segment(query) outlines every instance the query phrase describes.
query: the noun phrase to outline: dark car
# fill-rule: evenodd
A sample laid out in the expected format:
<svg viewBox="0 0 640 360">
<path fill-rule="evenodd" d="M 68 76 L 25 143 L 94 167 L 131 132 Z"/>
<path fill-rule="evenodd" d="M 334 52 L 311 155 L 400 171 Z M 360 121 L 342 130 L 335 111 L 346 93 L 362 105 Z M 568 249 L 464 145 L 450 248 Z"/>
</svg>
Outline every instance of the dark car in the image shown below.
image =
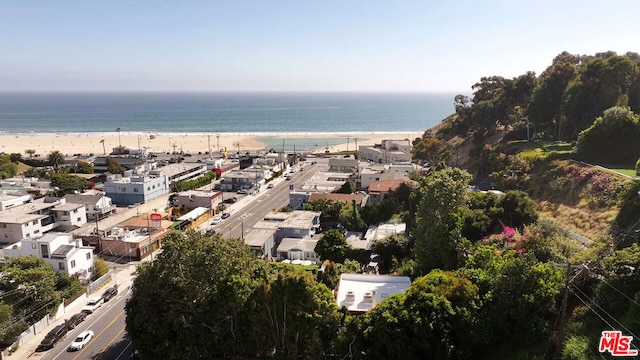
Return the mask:
<svg viewBox="0 0 640 360">
<path fill-rule="evenodd" d="M 225 203 L 235 203 L 237 201 L 237 197 L 231 197 L 233 198 L 228 198 L 223 201 Z"/>
<path fill-rule="evenodd" d="M 65 322 L 66 325 L 68 329 L 74 329 L 78 324 L 82 322 L 86 319 L 87 315 L 86 313 L 81 312 L 79 313 L 74 315 Z"/>
<path fill-rule="evenodd" d="M 57 326 L 48 333 L 39 345 L 35 351 L 45 351 L 53 348 L 64 336 L 68 330 L 67 325 L 63 324 Z"/>
<path fill-rule="evenodd" d="M 118 291 L 116 287 L 112 287 L 107 289 L 106 289 L 102 295 L 102 298 L 104 302 L 107 302 L 118 294 Z"/>
</svg>

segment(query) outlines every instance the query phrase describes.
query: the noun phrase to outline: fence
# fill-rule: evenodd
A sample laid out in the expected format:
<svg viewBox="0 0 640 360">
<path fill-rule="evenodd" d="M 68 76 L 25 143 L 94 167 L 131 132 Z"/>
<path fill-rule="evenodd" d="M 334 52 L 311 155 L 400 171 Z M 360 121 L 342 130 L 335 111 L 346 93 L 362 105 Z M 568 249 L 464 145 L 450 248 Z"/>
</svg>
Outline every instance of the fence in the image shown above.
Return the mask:
<svg viewBox="0 0 640 360">
<path fill-rule="evenodd" d="M 86 291 L 87 295 L 89 295 L 93 293 L 98 289 L 105 283 L 111 280 L 112 278 L 112 272 L 111 270 L 104 275 L 93 282 L 87 285 Z"/>
</svg>

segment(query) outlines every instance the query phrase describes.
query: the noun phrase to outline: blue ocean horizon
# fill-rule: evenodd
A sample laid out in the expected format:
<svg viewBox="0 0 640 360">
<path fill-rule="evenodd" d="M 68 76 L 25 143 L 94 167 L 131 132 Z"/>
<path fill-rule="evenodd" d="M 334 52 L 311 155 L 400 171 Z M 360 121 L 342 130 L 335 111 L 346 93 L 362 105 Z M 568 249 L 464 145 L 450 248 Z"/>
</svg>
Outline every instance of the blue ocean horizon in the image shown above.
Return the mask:
<svg viewBox="0 0 640 360">
<path fill-rule="evenodd" d="M 436 125 L 454 111 L 454 93 L 298 93 L 256 92 L 245 93 L 215 92 L 173 93 L 165 92 L 60 92 L 2 92 L 0 96 L 0 134 L 67 133 L 113 133 L 118 127 L 123 134 L 149 134 L 158 133 L 179 134 L 192 133 L 249 134 L 257 136 L 276 136 L 282 134 L 310 134 L 393 133 L 421 132 Z"/>
</svg>

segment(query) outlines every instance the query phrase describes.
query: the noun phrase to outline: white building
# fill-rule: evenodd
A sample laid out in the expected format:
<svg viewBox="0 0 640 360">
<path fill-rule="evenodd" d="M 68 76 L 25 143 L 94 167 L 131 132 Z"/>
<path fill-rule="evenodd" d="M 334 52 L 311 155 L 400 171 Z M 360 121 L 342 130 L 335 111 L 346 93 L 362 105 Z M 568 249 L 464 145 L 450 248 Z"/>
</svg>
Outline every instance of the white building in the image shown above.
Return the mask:
<svg viewBox="0 0 640 360">
<path fill-rule="evenodd" d="M 86 213 L 89 220 L 101 219 L 111 214 L 116 208 L 109 197 L 105 196 L 100 193 L 95 194 L 68 194 L 63 197 L 68 203 L 83 204 L 85 207 Z"/>
<path fill-rule="evenodd" d="M 76 276 L 81 280 L 85 280 L 90 278 L 93 271 L 93 247 L 83 246 L 81 240 L 74 240 L 72 234 L 64 233 L 48 233 L 39 238 L 28 238 L 7 246 L 2 249 L 6 260 L 15 257 L 25 257 L 32 256 L 43 259 L 45 263 L 52 265 L 54 269 L 57 273 L 65 273 L 71 276 Z"/>
<path fill-rule="evenodd" d="M 380 144 L 376 144 L 373 146 L 359 146 L 359 158 L 363 160 L 368 160 L 382 164 L 407 162 L 411 162 L 411 142 L 407 139 L 402 140 L 383 140 Z"/>
<path fill-rule="evenodd" d="M 378 181 L 391 180 L 408 179 L 410 173 L 418 170 L 417 165 L 409 163 L 404 164 L 389 164 L 368 166 L 362 169 L 359 174 L 360 188 L 368 188 L 373 183 Z"/>
<path fill-rule="evenodd" d="M 72 230 L 86 224 L 86 211 L 84 205 L 67 203 L 64 199 L 56 198 L 41 198 L 29 203 L 15 206 L 0 212 L 0 243 L 13 243 L 22 239 L 29 238 L 36 238 L 49 231 L 58 229 L 64 231 Z"/>
<path fill-rule="evenodd" d="M 169 193 L 169 182 L 167 176 L 163 175 L 153 176 L 129 176 L 111 175 L 107 177 L 105 184 L 105 192 L 112 200 L 114 204 L 125 205 L 130 205 L 143 203 Z"/>
<path fill-rule="evenodd" d="M 391 295 L 405 292 L 411 284 L 410 278 L 403 276 L 379 275 L 355 274 L 341 274 L 336 299 L 338 307 L 345 306 L 350 312 L 368 312 L 381 302 Z"/>
<path fill-rule="evenodd" d="M 12 207 L 28 203 L 34 198 L 31 194 L 27 194 L 17 191 L 10 192 L 8 191 L 2 191 L 0 194 L 0 212 L 1 212 Z"/>
<path fill-rule="evenodd" d="M 298 260 L 315 262 L 319 259 L 318 255 L 315 251 L 315 247 L 319 239 L 303 238 L 284 238 L 278 246 L 277 249 L 277 260 L 281 261 L 286 259 L 291 261 Z"/>
</svg>

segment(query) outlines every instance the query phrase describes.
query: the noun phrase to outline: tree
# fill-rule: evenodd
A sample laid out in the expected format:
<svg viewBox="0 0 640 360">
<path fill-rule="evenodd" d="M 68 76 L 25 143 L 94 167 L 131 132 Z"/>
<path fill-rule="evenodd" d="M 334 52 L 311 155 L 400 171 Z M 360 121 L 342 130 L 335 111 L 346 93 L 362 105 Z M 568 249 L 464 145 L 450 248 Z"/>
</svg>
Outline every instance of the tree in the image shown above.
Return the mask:
<svg viewBox="0 0 640 360">
<path fill-rule="evenodd" d="M 25 319 L 27 323 L 31 323 L 42 318 L 45 315 L 56 308 L 60 302 L 60 296 L 56 291 L 56 286 L 57 278 L 52 266 L 45 263 L 42 259 L 31 256 L 27 257 L 14 257 L 9 259 L 8 263 L 3 269 L 3 273 L 2 282 L 6 291 L 11 294 L 2 299 L 9 304 L 13 304 L 13 311 L 14 315 Z"/>
<path fill-rule="evenodd" d="M 120 163 L 115 159 L 111 157 L 107 157 L 106 161 L 107 169 L 108 167 L 108 172 L 112 174 L 124 174 L 124 173 L 126 169 L 120 165 Z"/>
<path fill-rule="evenodd" d="M 261 316 L 263 325 L 259 328 L 263 334 L 267 335 L 277 356 L 283 358 L 301 358 L 316 359 L 325 358 L 326 354 L 330 352 L 332 343 L 338 330 L 338 310 L 331 290 L 324 285 L 316 282 L 311 274 L 293 266 L 289 266 L 282 269 L 274 280 L 270 281 L 264 289 L 263 298 L 258 297 L 257 302 L 263 305 L 257 310 Z"/>
<path fill-rule="evenodd" d="M 18 171 L 18 167 L 16 163 L 12 162 L 9 154 L 0 155 L 0 179 L 8 178 L 12 178 L 16 175 Z"/>
<path fill-rule="evenodd" d="M 48 156 L 48 162 L 53 168 L 57 170 L 61 164 L 62 164 L 66 161 L 65 160 L 64 156 L 60 151 L 54 150 Z"/>
<path fill-rule="evenodd" d="M 26 151 L 25 149 L 25 154 L 29 155 L 30 158 L 33 157 L 36 152 L 36 150 L 34 149 L 27 149 Z"/>
<path fill-rule="evenodd" d="M 22 155 L 19 153 L 11 153 L 10 156 L 10 160 L 12 163 L 16 163 L 16 164 L 20 162 L 22 158 Z"/>
<path fill-rule="evenodd" d="M 88 162 L 80 161 L 75 166 L 75 170 L 79 173 L 89 174 L 93 174 L 94 172 L 94 166 L 93 164 Z"/>
<path fill-rule="evenodd" d="M 579 134 L 577 145 L 577 153 L 580 158 L 588 162 L 603 163 L 632 164 L 640 157 L 640 149 L 637 145 L 638 140 L 640 140 L 640 129 L 639 116 L 635 114 L 627 107 L 613 107 L 604 111 L 603 116 L 599 117 L 587 128 Z"/>
<path fill-rule="evenodd" d="M 495 245 L 481 245 L 470 256 L 464 268 L 459 271 L 478 286 L 478 292 L 482 306 L 479 310 L 478 319 L 479 332 L 484 334 L 481 343 L 499 345 L 518 344 L 518 348 L 534 345 L 544 339 L 556 314 L 556 302 L 557 296 L 564 285 L 564 273 L 562 269 L 554 268 L 552 264 L 539 262 L 531 251 L 520 254 L 514 250 L 501 250 Z M 504 357 L 499 354 L 492 353 L 494 357 Z M 512 346 L 504 350 L 514 351 Z"/>
<path fill-rule="evenodd" d="M 162 252 L 154 262 L 138 267 L 138 274 L 134 282 L 132 295 L 126 306 L 126 328 L 142 357 L 149 358 L 182 359 L 187 358 L 218 358 L 230 356 L 255 356 L 258 351 L 259 340 L 256 336 L 267 336 L 263 329 L 256 326 L 256 305 L 250 300 L 258 285 L 256 276 L 260 273 L 257 260 L 243 242 L 238 239 L 226 240 L 217 235 L 211 237 L 195 232 L 173 233 L 165 237 Z"/>
<path fill-rule="evenodd" d="M 467 279 L 450 272 L 435 270 L 426 276 L 416 279 L 407 290 L 405 294 L 399 294 L 391 296 L 377 306 L 366 316 L 363 326 L 363 344 L 358 347 L 364 349 L 367 359 L 466 359 L 471 358 L 473 346 L 476 345 L 475 324 L 476 305 L 478 288 Z"/>
<path fill-rule="evenodd" d="M 638 73 L 638 66 L 629 58 L 618 56 L 612 56 L 605 59 L 601 58 L 594 58 L 586 62 L 584 66 L 580 68 L 577 78 L 570 83 L 566 91 L 564 99 L 564 114 L 570 127 L 572 138 L 576 138 L 579 133 L 591 125 L 596 118 L 602 114 L 604 110 L 614 106 L 626 106 L 628 101 L 627 94 L 632 83 Z"/>
<path fill-rule="evenodd" d="M 244 358 L 275 356 L 286 358 L 322 358 L 331 347 L 338 325 L 338 313 L 332 293 L 325 285 L 316 282 L 311 274 L 294 266 L 257 260 L 241 239 L 223 239 L 218 235 L 208 236 L 195 232 L 169 234 L 164 240 L 163 251 L 154 262 L 139 266 L 131 297 L 126 306 L 126 328 L 142 358 L 186 359 Z"/>
<path fill-rule="evenodd" d="M 347 180 L 342 186 L 342 187 L 335 192 L 339 193 L 346 194 L 351 194 L 355 192 L 356 187 L 355 183 L 351 180 Z"/>
<path fill-rule="evenodd" d="M 394 234 L 385 238 L 376 240 L 373 244 L 372 251 L 380 256 L 381 264 L 381 272 L 386 273 L 392 270 L 397 266 L 399 262 L 408 257 L 410 253 L 409 243 L 405 234 Z"/>
<path fill-rule="evenodd" d="M 560 135 L 559 128 L 561 124 L 562 112 L 562 99 L 569 83 L 575 75 L 576 69 L 575 63 L 559 60 L 545 70 L 541 75 L 534 90 L 527 110 L 527 114 L 536 131 L 551 135 L 558 139 Z"/>
<path fill-rule="evenodd" d="M 438 164 L 445 159 L 448 154 L 449 150 L 447 142 L 441 139 L 434 137 L 429 137 L 425 138 L 415 138 L 411 151 L 413 159 L 423 160 L 432 165 Z"/>
<path fill-rule="evenodd" d="M 109 268 L 107 263 L 103 260 L 99 258 L 95 258 L 93 264 L 95 276 L 96 279 L 101 277 L 109 272 Z"/>
<path fill-rule="evenodd" d="M 67 194 L 71 194 L 77 192 L 81 192 L 89 188 L 89 182 L 85 179 L 74 175 L 62 173 L 50 173 L 49 177 L 52 186 L 58 188 L 60 195 Z"/>
<path fill-rule="evenodd" d="M 340 224 L 342 224 L 346 230 L 351 231 L 364 231 L 367 227 L 366 223 L 362 219 L 358 207 L 355 200 L 352 200 L 352 203 L 344 205 L 341 209 L 339 218 Z"/>
<path fill-rule="evenodd" d="M 466 204 L 468 195 L 468 184 L 472 176 L 465 171 L 455 168 L 446 168 L 433 171 L 423 178 L 419 191 L 420 198 L 417 213 L 415 214 L 416 224 L 410 235 L 414 240 L 414 256 L 418 263 L 419 269 L 424 273 L 437 268 L 448 270 L 457 268 L 461 260 L 457 257 L 464 247 L 461 235 L 462 224 L 462 207 Z"/>
<path fill-rule="evenodd" d="M 322 260 L 328 260 L 340 263 L 344 261 L 348 253 L 351 249 L 351 247 L 346 240 L 345 236 L 338 229 L 328 229 L 317 243 L 314 251 L 319 255 Z"/>
<path fill-rule="evenodd" d="M 503 225 L 521 229 L 526 225 L 528 225 L 536 221 L 538 217 L 536 210 L 537 203 L 529 197 L 527 193 L 517 190 L 513 190 L 508 192 L 499 200 L 499 205 L 502 209 L 501 215 L 500 219 Z"/>
</svg>

